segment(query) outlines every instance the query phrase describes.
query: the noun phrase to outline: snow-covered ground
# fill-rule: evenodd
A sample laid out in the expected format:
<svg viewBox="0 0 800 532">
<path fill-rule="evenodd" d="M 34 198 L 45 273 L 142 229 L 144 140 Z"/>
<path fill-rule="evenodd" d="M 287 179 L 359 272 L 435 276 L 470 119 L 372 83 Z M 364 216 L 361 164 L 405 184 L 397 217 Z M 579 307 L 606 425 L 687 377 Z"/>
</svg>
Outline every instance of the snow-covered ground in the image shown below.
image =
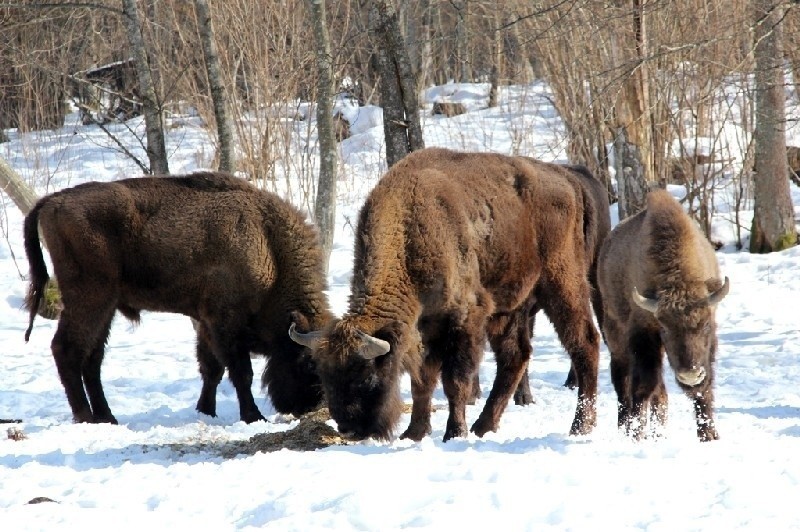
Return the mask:
<svg viewBox="0 0 800 532">
<path fill-rule="evenodd" d="M 718 254 L 723 273 L 731 279 L 731 292 L 718 308 L 720 346 L 716 386 L 719 441 L 702 444 L 696 440 L 690 404 L 667 374 L 671 414 L 664 439 L 632 442 L 616 432 L 616 400 L 608 374 L 608 352 L 602 347 L 597 429 L 587 437 L 568 437 L 576 393 L 561 386 L 570 363 L 545 317 L 538 320 L 530 371 L 536 404 L 527 407 L 509 406 L 496 433 L 442 443 L 447 408 L 433 412 L 433 435 L 418 443 L 400 440 L 330 447 L 313 452 L 281 451 L 224 458 L 207 445 L 242 440 L 259 433 L 285 431 L 298 423 L 277 414 L 256 383 L 253 391 L 267 421 L 246 425 L 239 421 L 236 395 L 226 379 L 219 389 L 217 419 L 204 416 L 193 410 L 200 388 L 191 322 L 183 316 L 147 313 L 137 328 L 118 316 L 111 332 L 102 373 L 105 389 L 119 426 L 74 424 L 49 349 L 56 323 L 38 318 L 29 344 L 22 338 L 28 319 L 22 308 L 27 268 L 21 237 L 22 216 L 6 196 L 0 195 L 0 417 L 23 419 L 16 425 L 28 438 L 0 440 L 0 527 L 4 530 L 163 530 L 193 527 L 197 530 L 393 530 L 403 528 L 439 530 L 800 530 L 800 294 L 800 248 L 758 257 L 735 249 L 728 215 L 717 218 L 714 231 L 726 244 Z M 424 130 L 427 146 L 523 153 L 549 160 L 564 160 L 562 127 L 540 84 L 502 92 L 502 106 L 484 110 L 485 86 L 449 86 L 430 89 L 426 101 L 443 96 L 468 103 L 468 113 L 451 119 L 425 116 Z M 110 149 L 104 134 L 94 127 L 76 125 L 72 122 L 59 131 L 23 135 L 10 131 L 11 142 L 0 145 L 0 156 L 35 183 L 40 194 L 88 180 L 109 180 L 138 173 L 134 164 Z M 368 107 L 356 135 L 342 143 L 342 178 L 335 245 L 330 272 L 330 299 L 337 314 L 345 310 L 352 264 L 352 224 L 363 198 L 381 174 L 382 126 Z M 197 119 L 188 117 L 168 129 L 173 174 L 202 167 L 213 150 Z M 480 369 L 485 399 L 495 371 L 490 351 Z M 475 420 L 484 403 L 468 407 L 468 423 Z M 752 212 L 741 212 L 743 225 L 748 228 Z M 403 395 L 410 402 L 408 379 L 404 380 Z M 26 504 L 39 496 L 55 502 Z M 434 404 L 447 405 L 440 389 Z M 800 193 L 793 187 L 794 203 L 800 207 Z M 259 375 L 264 360 L 256 359 L 254 369 Z"/>
</svg>

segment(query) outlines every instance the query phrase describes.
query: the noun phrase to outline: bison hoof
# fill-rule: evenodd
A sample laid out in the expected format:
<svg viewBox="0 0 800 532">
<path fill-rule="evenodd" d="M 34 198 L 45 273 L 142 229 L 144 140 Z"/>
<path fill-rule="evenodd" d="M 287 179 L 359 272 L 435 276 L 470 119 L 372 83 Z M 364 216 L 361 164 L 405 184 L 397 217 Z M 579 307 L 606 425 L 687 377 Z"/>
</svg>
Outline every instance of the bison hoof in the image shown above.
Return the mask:
<svg viewBox="0 0 800 532">
<path fill-rule="evenodd" d="M 483 437 L 487 432 L 496 432 L 497 428 L 498 428 L 496 424 L 479 418 L 471 427 L 471 432 L 475 434 L 479 437 Z"/>
<path fill-rule="evenodd" d="M 105 415 L 94 416 L 94 423 L 107 423 L 115 425 L 118 425 L 118 421 L 113 415 L 109 414 Z"/>
<path fill-rule="evenodd" d="M 719 439 L 719 435 L 717 431 L 714 427 L 705 427 L 702 429 L 698 429 L 698 439 L 702 442 L 714 441 Z"/>
<path fill-rule="evenodd" d="M 535 403 L 531 393 L 520 393 L 518 392 L 514 394 L 514 401 L 515 405 L 524 406 L 530 405 Z"/>
<path fill-rule="evenodd" d="M 76 423 L 94 423 L 96 422 L 94 417 L 90 410 L 86 409 L 88 410 L 77 412 L 73 412 L 73 421 Z"/>
<path fill-rule="evenodd" d="M 212 404 L 208 404 L 201 398 L 197 403 L 196 410 L 202 414 L 213 417 L 217 417 L 217 407 L 216 403 Z"/>
<path fill-rule="evenodd" d="M 429 424 L 426 426 L 410 426 L 401 434 L 400 439 L 409 439 L 413 441 L 421 441 L 423 438 L 431 433 L 431 428 Z"/>
<path fill-rule="evenodd" d="M 447 442 L 451 439 L 456 438 L 466 437 L 467 433 L 466 426 L 462 425 L 456 425 L 450 426 L 449 423 L 443 438 L 443 442 Z"/>
<path fill-rule="evenodd" d="M 573 422 L 570 431 L 570 435 L 573 436 L 587 435 L 591 433 L 594 427 L 594 422 L 590 422 L 584 419 L 580 419 L 576 418 Z"/>
<path fill-rule="evenodd" d="M 266 421 L 266 419 L 259 411 L 251 413 L 243 414 L 242 413 L 240 417 L 243 422 L 249 424 L 260 421 Z"/>
</svg>

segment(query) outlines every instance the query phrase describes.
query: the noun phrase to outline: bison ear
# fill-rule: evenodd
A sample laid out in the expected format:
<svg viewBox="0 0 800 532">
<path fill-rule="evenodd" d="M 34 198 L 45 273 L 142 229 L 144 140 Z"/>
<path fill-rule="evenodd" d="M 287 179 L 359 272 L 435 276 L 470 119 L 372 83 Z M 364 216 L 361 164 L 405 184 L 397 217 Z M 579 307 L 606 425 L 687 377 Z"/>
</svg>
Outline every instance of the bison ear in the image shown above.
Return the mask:
<svg viewBox="0 0 800 532">
<path fill-rule="evenodd" d="M 730 285 L 729 284 L 729 279 L 726 275 L 723 285 L 720 288 L 708 296 L 707 303 L 710 306 L 714 306 L 718 304 L 728 293 Z"/>
<path fill-rule="evenodd" d="M 295 324 L 297 329 L 301 331 L 308 331 L 311 329 L 309 321 L 305 314 L 297 310 L 294 310 L 289 313 L 289 322 Z"/>
</svg>

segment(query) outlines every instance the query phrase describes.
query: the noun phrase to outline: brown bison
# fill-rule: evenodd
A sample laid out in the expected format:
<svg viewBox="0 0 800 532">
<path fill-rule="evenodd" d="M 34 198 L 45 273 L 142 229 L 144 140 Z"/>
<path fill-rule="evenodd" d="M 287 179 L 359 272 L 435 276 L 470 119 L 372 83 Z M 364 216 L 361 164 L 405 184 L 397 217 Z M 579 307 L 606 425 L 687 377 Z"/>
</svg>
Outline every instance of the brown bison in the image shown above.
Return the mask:
<svg viewBox="0 0 800 532">
<path fill-rule="evenodd" d="M 261 380 L 278 412 L 300 414 L 317 407 L 323 394 L 308 352 L 285 335 L 291 321 L 306 327 L 320 327 L 330 321 L 322 259 L 315 232 L 297 209 L 278 197 L 247 184 L 244 180 L 220 173 L 199 173 L 175 177 L 143 177 L 107 183 L 90 182 L 43 197 L 26 217 L 24 227 L 25 247 L 30 265 L 30 286 L 26 304 L 30 312 L 30 325 L 24 337 L 28 340 L 48 276 L 39 239 L 39 227 L 50 255 L 63 300 L 63 308 L 51 347 L 58 371 L 76 422 L 116 422 L 104 395 L 100 374 L 106 340 L 116 309 L 129 319 L 138 322 L 141 310 L 182 313 L 197 321 L 197 356 L 203 383 L 196 410 L 213 417 L 216 413 L 216 390 L 226 367 L 239 399 L 241 419 L 247 423 L 262 419 L 251 392 L 253 374 L 250 352 L 264 353 L 270 357 Z"/>
<path fill-rule="evenodd" d="M 556 166 L 530 159 L 532 164 L 547 165 L 555 172 L 562 174 L 569 179 L 577 189 L 576 193 L 584 200 L 584 220 L 583 224 L 586 264 L 591 291 L 591 302 L 598 324 L 602 328 L 603 319 L 602 298 L 597 283 L 597 262 L 602 244 L 611 229 L 608 194 L 605 185 L 592 175 L 587 168 L 579 165 Z M 527 405 L 534 402 L 526 369 L 514 394 L 515 405 Z M 530 334 L 533 335 L 536 314 L 541 307 L 534 302 L 531 307 L 530 324 Z M 577 384 L 574 371 L 571 368 L 564 385 L 573 389 Z"/>
<path fill-rule="evenodd" d="M 495 350 L 506 351 L 484 409 L 471 430 L 479 436 L 496 429 L 501 415 L 523 373 L 530 349 L 528 318 L 532 292 L 552 321 L 575 366 L 578 383 L 578 403 L 570 433 L 585 434 L 594 428 L 599 336 L 592 322 L 584 256 L 583 203 L 569 179 L 549 168 L 518 157 L 427 149 L 412 153 L 392 167 L 374 188 L 361 209 L 355 239 L 355 259 L 348 313 L 323 331 L 299 332 L 300 324 L 290 332 L 299 343 L 316 348 L 314 356 L 331 413 L 343 433 L 358 437 L 390 438 L 403 410 L 398 381 L 403 371 L 411 374 L 413 404 L 410 424 L 402 436 L 418 441 L 430 432 L 431 397 L 440 375 L 450 407 L 444 440 L 467 435 L 465 411 L 487 335 Z"/>
<path fill-rule="evenodd" d="M 598 323 L 602 328 L 602 299 L 597 284 L 597 261 L 601 246 L 611 227 L 608 196 L 605 186 L 584 167 L 579 165 L 558 165 L 527 158 L 530 163 L 544 170 L 568 179 L 576 189 L 576 193 L 583 201 L 583 225 L 586 265 L 591 291 L 591 301 Z M 534 292 L 526 307 L 529 312 L 527 331 L 517 331 L 521 336 L 518 342 L 522 349 L 528 350 L 527 346 L 533 335 L 536 315 L 541 308 L 536 300 L 542 296 Z M 526 368 L 514 393 L 514 400 L 516 405 L 526 405 L 534 403 L 526 363 Z M 503 357 L 516 356 L 515 350 L 493 345 L 497 362 L 503 364 Z M 572 368 L 564 385 L 572 388 L 578 385 Z M 472 398 L 477 399 L 481 394 L 479 381 L 476 375 Z M 523 315 L 508 319 L 516 320 L 524 319 Z M 496 319 L 495 324 L 501 323 Z"/>
<path fill-rule="evenodd" d="M 649 193 L 645 210 L 619 224 L 610 234 L 601 250 L 598 268 L 598 278 L 604 305 L 604 335 L 611 354 L 611 376 L 618 398 L 618 422 L 620 427 L 636 438 L 644 436 L 649 416 L 659 428 L 666 422 L 667 396 L 662 374 L 663 357 L 665 350 L 678 384 L 693 402 L 698 436 L 701 441 L 716 440 L 718 436 L 713 417 L 714 368 L 717 345 L 715 314 L 716 306 L 729 291 L 728 278 L 722 281 L 713 248 L 696 224 L 685 214 L 681 206 L 666 190 Z"/>
</svg>

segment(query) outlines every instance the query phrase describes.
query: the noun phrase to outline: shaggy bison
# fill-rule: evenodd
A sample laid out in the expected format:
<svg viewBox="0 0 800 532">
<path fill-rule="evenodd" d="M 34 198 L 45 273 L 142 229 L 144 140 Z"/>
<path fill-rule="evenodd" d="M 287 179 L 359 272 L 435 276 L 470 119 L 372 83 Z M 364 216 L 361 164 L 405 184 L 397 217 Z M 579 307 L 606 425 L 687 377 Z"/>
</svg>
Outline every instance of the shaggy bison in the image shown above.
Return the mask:
<svg viewBox="0 0 800 532">
<path fill-rule="evenodd" d="M 597 262 L 602 244 L 611 229 L 608 194 L 605 186 L 583 166 L 575 165 L 554 165 L 538 161 L 530 158 L 532 164 L 545 166 L 569 179 L 584 202 L 584 219 L 583 224 L 586 265 L 591 291 L 591 302 L 598 324 L 602 328 L 603 317 L 602 298 L 597 283 Z M 514 394 L 515 404 L 524 405 L 534 403 L 526 366 L 526 369 Z M 533 303 L 531 307 L 530 322 L 530 334 L 533 335 L 536 314 L 540 309 L 540 305 Z M 574 372 L 571 368 L 564 385 L 573 389 L 577 384 Z"/>
<path fill-rule="evenodd" d="M 601 246 L 611 227 L 608 196 L 605 186 L 590 173 L 585 167 L 577 165 L 558 165 L 527 158 L 531 164 L 541 169 L 546 174 L 558 175 L 569 180 L 575 189 L 575 193 L 583 202 L 583 227 L 587 273 L 591 290 L 591 301 L 598 323 L 602 328 L 602 300 L 597 284 L 597 260 Z M 529 326 L 524 330 L 518 330 L 520 348 L 532 353 L 528 346 L 533 335 L 536 315 L 541 308 L 537 301 L 542 296 L 534 291 L 527 305 Z M 514 400 L 516 405 L 527 405 L 533 403 L 526 362 L 526 368 L 514 393 Z M 499 346 L 493 346 L 497 362 L 503 365 L 505 356 L 516 356 L 515 350 Z M 564 386 L 573 388 L 577 384 L 574 372 L 571 368 Z M 473 387 L 472 400 L 481 396 L 479 380 L 477 374 Z M 526 318 L 522 315 L 507 318 L 515 323 Z M 518 327 L 525 327 L 519 322 Z M 530 358 L 530 353 L 524 357 Z"/>
<path fill-rule="evenodd" d="M 25 247 L 30 265 L 30 286 L 26 304 L 30 312 L 30 324 L 25 336 L 27 342 L 48 276 L 39 239 L 39 227 L 50 255 L 64 305 L 51 346 L 57 369 L 76 422 L 116 422 L 105 398 L 100 376 L 105 344 L 116 309 L 129 319 L 138 322 L 141 310 L 182 313 L 197 321 L 197 356 L 203 383 L 196 410 L 213 417 L 216 413 L 216 390 L 226 367 L 239 399 L 241 419 L 249 423 L 263 418 L 252 397 L 251 351 L 270 356 L 261 381 L 279 412 L 299 414 L 315 408 L 323 394 L 308 351 L 290 340 L 286 331 L 292 321 L 314 329 L 332 320 L 326 297 L 322 258 L 314 229 L 304 221 L 304 215 L 282 199 L 223 173 L 200 173 L 180 177 L 143 177 L 107 183 L 87 183 L 43 197 L 26 217 L 24 227 Z"/>
<path fill-rule="evenodd" d="M 356 437 L 389 438 L 401 416 L 400 374 L 410 372 L 413 402 L 410 425 L 402 436 L 418 441 L 430 432 L 431 397 L 440 375 L 450 408 L 444 440 L 467 435 L 465 409 L 487 337 L 495 350 L 504 352 L 493 387 L 483 411 L 471 429 L 479 436 L 496 429 L 501 415 L 523 373 L 530 350 L 528 317 L 533 294 L 552 321 L 573 362 L 578 382 L 578 402 L 570 433 L 585 434 L 594 428 L 599 336 L 592 322 L 586 272 L 583 203 L 571 181 L 548 166 L 535 164 L 524 158 L 494 154 L 460 153 L 443 149 L 428 149 L 414 152 L 393 166 L 373 189 L 360 212 L 355 239 L 355 258 L 348 313 L 323 331 L 300 331 L 299 323 L 290 333 L 299 343 L 316 348 L 314 356 L 331 413 L 342 432 Z"/>
<path fill-rule="evenodd" d="M 667 413 L 667 396 L 662 374 L 664 350 L 680 387 L 693 402 L 698 438 L 703 441 L 718 439 L 713 417 L 714 364 L 717 346 L 715 308 L 728 292 L 729 284 L 727 277 L 722 282 L 714 251 L 707 239 L 678 203 L 666 190 L 649 193 L 645 210 L 619 224 L 610 234 L 601 250 L 598 268 L 598 278 L 604 306 L 604 337 L 611 353 L 611 375 L 618 399 L 618 424 L 635 438 L 643 437 L 649 415 L 657 425 L 664 426 Z"/>
</svg>

